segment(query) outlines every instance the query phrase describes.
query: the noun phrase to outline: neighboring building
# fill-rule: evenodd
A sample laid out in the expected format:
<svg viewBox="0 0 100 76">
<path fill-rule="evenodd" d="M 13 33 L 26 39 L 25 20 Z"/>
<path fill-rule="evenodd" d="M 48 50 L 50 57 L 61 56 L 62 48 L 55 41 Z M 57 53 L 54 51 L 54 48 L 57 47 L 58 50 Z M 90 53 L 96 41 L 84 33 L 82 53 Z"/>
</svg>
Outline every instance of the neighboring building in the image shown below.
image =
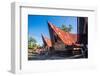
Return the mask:
<svg viewBox="0 0 100 76">
<path fill-rule="evenodd" d="M 78 44 L 82 44 L 84 47 L 83 46 L 84 56 L 86 58 L 88 58 L 88 17 L 78 17 L 77 20 L 77 31 L 79 36 L 77 38 L 78 41 L 77 42 Z"/>
<path fill-rule="evenodd" d="M 87 45 L 88 43 L 88 17 L 78 17 L 77 20 L 77 32 L 79 36 L 78 37 L 78 41 L 76 41 L 80 44 L 82 44 Z"/>
<path fill-rule="evenodd" d="M 45 50 L 45 51 L 50 49 L 52 46 L 51 40 L 49 38 L 45 37 L 42 35 L 42 39 L 44 44 L 43 46 Z"/>
</svg>

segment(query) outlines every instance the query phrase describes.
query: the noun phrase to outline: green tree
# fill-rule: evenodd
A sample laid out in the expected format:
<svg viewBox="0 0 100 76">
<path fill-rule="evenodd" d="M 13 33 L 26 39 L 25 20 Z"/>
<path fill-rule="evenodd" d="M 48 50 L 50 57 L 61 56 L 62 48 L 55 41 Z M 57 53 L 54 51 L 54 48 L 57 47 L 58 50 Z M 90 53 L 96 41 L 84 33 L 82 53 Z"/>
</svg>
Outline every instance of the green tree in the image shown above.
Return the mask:
<svg viewBox="0 0 100 76">
<path fill-rule="evenodd" d="M 68 27 L 67 29 L 66 25 L 62 24 L 61 29 L 65 31 L 66 33 L 68 31 Z"/>
<path fill-rule="evenodd" d="M 36 45 L 36 41 L 33 37 L 29 37 L 28 42 L 28 48 L 34 48 Z"/>
<path fill-rule="evenodd" d="M 61 27 L 60 27 L 63 31 L 67 32 L 71 32 L 72 28 L 72 25 L 69 25 L 68 27 L 65 25 L 63 23 Z"/>
<path fill-rule="evenodd" d="M 72 29 L 72 25 L 69 24 L 68 32 L 69 31 L 70 33 Z"/>
</svg>

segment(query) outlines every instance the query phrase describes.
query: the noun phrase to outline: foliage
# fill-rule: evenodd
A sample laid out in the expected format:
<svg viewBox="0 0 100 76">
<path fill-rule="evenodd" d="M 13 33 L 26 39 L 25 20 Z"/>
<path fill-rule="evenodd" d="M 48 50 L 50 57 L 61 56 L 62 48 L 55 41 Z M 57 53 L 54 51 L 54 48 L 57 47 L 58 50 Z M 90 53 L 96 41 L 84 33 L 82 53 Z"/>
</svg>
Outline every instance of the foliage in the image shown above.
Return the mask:
<svg viewBox="0 0 100 76">
<path fill-rule="evenodd" d="M 66 25 L 62 24 L 62 26 L 60 28 L 66 32 L 71 32 L 72 28 L 72 25 L 70 25 L 67 27 Z"/>
<path fill-rule="evenodd" d="M 28 42 L 28 48 L 33 49 L 35 49 L 37 46 L 36 42 L 37 44 L 37 42 L 33 37 L 29 37 Z"/>
</svg>

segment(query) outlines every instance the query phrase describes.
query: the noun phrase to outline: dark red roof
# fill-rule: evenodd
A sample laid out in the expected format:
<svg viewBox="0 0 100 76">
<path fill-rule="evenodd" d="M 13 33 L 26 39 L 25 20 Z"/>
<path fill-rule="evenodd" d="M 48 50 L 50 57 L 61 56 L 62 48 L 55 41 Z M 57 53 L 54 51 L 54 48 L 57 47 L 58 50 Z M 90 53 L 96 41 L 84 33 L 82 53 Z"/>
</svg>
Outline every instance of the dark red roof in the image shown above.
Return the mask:
<svg viewBox="0 0 100 76">
<path fill-rule="evenodd" d="M 62 41 L 64 44 L 69 45 L 75 44 L 76 40 L 76 35 L 71 34 L 68 32 L 66 32 L 62 30 L 51 23 L 49 21 L 48 23 L 50 26 L 58 36 Z"/>
<path fill-rule="evenodd" d="M 77 40 L 77 34 L 74 34 L 70 33 L 71 36 L 76 43 Z"/>
<path fill-rule="evenodd" d="M 52 44 L 50 39 L 46 37 L 45 38 L 42 34 L 43 42 L 45 42 L 48 47 L 52 47 Z"/>
</svg>

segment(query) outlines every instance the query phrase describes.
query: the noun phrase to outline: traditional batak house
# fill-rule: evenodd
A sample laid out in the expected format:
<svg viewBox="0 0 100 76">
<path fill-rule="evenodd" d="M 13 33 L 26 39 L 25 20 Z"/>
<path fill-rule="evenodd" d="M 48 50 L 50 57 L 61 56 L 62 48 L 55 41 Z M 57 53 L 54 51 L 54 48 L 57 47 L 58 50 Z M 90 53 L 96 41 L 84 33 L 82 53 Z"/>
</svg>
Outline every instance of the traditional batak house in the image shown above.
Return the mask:
<svg viewBox="0 0 100 76">
<path fill-rule="evenodd" d="M 77 25 L 78 34 L 74 34 L 67 32 L 66 32 L 61 29 L 57 27 L 53 24 L 49 22 L 48 21 L 48 26 L 50 35 L 50 39 L 46 37 L 45 38 L 42 34 L 42 37 L 44 45 L 45 50 L 49 51 L 49 52 L 54 54 L 54 53 L 58 52 L 67 54 L 66 53 L 70 54 L 68 55 L 72 55 L 75 54 L 73 55 L 80 54 L 81 54 L 81 49 L 85 50 L 83 49 L 83 45 L 86 45 L 88 40 L 87 39 L 88 36 L 86 35 L 88 35 L 87 30 L 87 18 L 85 18 L 81 17 L 83 18 L 79 17 L 77 19 L 78 27 Z M 82 43 L 82 47 L 81 45 Z"/>
<path fill-rule="evenodd" d="M 53 23 L 48 22 L 48 24 L 50 36 L 52 43 L 52 47 L 54 50 L 55 51 L 65 51 L 66 52 L 70 50 L 70 54 L 71 53 L 75 50 L 73 50 L 73 46 L 76 46 L 77 38 L 77 34 L 74 34 L 67 32 L 64 31 L 52 24 Z M 79 50 L 78 49 L 78 51 L 79 51 Z"/>
</svg>

